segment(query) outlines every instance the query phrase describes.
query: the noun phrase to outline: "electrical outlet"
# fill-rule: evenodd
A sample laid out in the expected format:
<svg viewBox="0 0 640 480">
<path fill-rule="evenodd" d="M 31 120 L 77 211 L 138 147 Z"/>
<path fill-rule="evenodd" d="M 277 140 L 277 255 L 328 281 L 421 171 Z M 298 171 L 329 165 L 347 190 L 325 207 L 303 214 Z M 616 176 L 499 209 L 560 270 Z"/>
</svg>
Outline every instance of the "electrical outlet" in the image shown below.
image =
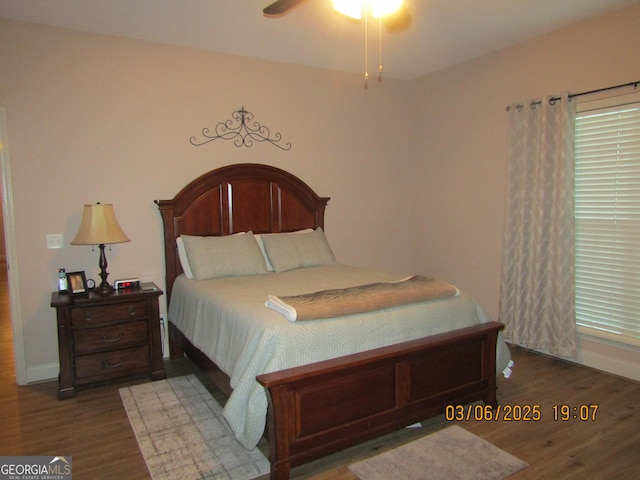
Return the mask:
<svg viewBox="0 0 640 480">
<path fill-rule="evenodd" d="M 46 244 L 48 249 L 58 249 L 63 248 L 64 244 L 63 239 L 63 234 L 47 234 L 46 237 Z"/>
</svg>

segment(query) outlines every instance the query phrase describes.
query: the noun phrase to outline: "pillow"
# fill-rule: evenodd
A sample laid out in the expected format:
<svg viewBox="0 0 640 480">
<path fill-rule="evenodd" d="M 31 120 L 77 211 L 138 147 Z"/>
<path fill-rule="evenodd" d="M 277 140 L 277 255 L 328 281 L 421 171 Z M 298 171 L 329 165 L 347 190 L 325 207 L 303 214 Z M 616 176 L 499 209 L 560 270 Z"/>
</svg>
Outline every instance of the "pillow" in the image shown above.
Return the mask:
<svg viewBox="0 0 640 480">
<path fill-rule="evenodd" d="M 265 250 L 264 244 L 261 238 L 265 235 L 288 235 L 292 234 L 309 233 L 314 231 L 311 227 L 306 229 L 290 232 L 281 233 L 265 234 L 255 234 L 256 239 L 258 243 L 265 260 L 268 271 L 274 271 L 273 267 L 270 262 Z"/>
<path fill-rule="evenodd" d="M 183 272 L 187 278 L 193 279 L 194 277 L 188 258 L 186 250 L 182 236 L 178 236 L 176 239 L 176 243 L 177 247 L 179 260 L 182 268 Z M 247 232 L 239 232 L 232 235 L 239 235 Z M 259 242 L 262 251 L 263 249 L 263 245 Z M 262 253 L 264 254 L 266 259 L 266 254 Z"/>
<path fill-rule="evenodd" d="M 194 277 L 193 273 L 190 266 L 186 250 L 182 236 L 176 238 L 178 254 L 179 259 L 183 272 L 187 278 L 193 279 Z"/>
<path fill-rule="evenodd" d="M 231 276 L 262 274 L 267 272 L 266 264 L 252 232 L 247 232 L 242 234 L 226 236 L 210 236 L 206 237 L 182 235 L 183 240 L 189 264 L 194 278 L 198 280 Z"/>
<path fill-rule="evenodd" d="M 262 240 L 269 260 L 275 272 L 280 272 L 307 267 L 333 264 L 337 263 L 334 255 L 327 241 L 322 229 L 319 228 L 314 231 L 309 233 L 302 233 L 294 235 L 263 235 Z"/>
</svg>

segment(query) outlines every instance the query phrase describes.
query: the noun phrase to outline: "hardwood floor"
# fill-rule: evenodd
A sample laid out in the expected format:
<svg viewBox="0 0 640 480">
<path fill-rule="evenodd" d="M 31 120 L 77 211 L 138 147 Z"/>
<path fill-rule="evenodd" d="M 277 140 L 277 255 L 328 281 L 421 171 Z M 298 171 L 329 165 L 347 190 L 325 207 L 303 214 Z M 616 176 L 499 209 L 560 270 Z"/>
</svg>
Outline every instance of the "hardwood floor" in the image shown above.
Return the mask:
<svg viewBox="0 0 640 480">
<path fill-rule="evenodd" d="M 476 420 L 457 422 L 462 427 L 529 463 L 529 467 L 509 478 L 514 480 L 537 479 L 640 479 L 640 384 L 513 347 L 512 352 L 516 365 L 511 379 L 499 378 L 498 401 L 504 406 L 540 405 L 540 421 Z M 25 386 L 16 386 L 6 279 L 0 279 L 0 414 L 3 421 L 0 442 L 0 455 L 72 455 L 74 479 L 150 479 L 120 400 L 118 390 L 121 386 L 149 381 L 145 378 L 82 389 L 76 398 L 61 401 L 57 400 L 57 381 Z M 356 480 L 346 467 L 352 462 L 398 445 L 441 428 L 449 424 L 443 415 L 422 423 L 423 428 L 408 428 L 294 469 L 291 478 L 322 480 Z M 554 421 L 553 406 L 562 404 L 573 406 L 596 404 L 598 408 L 594 420 Z M 197 371 L 188 359 L 166 362 L 169 377 Z M 211 388 L 216 398 L 223 402 L 223 396 Z M 268 447 L 264 440 L 259 447 L 266 452 Z"/>
</svg>

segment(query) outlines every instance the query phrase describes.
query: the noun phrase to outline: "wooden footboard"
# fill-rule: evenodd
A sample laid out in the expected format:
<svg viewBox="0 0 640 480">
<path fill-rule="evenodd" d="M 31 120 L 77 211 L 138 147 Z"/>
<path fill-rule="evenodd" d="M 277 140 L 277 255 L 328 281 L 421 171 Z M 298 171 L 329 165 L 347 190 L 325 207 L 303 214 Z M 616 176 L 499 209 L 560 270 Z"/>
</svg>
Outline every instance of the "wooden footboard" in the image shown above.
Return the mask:
<svg viewBox="0 0 640 480">
<path fill-rule="evenodd" d="M 448 404 L 467 404 L 478 400 L 496 406 L 496 345 L 498 333 L 504 326 L 496 321 L 442 334 L 317 363 L 258 376 L 257 380 L 266 388 L 269 405 L 268 414 L 268 428 L 272 479 L 287 479 L 293 467 L 416 422 L 442 413 Z"/>
</svg>

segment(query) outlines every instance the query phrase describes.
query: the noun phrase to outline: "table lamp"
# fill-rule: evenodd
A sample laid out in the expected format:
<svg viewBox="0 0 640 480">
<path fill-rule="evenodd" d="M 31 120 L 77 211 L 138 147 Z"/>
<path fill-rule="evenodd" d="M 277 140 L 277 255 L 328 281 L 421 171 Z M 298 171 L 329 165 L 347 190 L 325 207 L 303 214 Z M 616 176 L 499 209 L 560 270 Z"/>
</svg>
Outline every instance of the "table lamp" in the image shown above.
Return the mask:
<svg viewBox="0 0 640 480">
<path fill-rule="evenodd" d="M 130 240 L 123 231 L 119 225 L 115 216 L 112 204 L 98 204 L 84 205 L 83 215 L 80 227 L 75 237 L 71 242 L 72 245 L 98 245 L 100 252 L 99 264 L 101 281 L 100 285 L 95 288 L 95 292 L 99 294 L 106 295 L 112 293 L 114 289 L 108 282 L 107 263 L 105 252 L 105 244 L 111 244 L 129 242 Z"/>
</svg>

